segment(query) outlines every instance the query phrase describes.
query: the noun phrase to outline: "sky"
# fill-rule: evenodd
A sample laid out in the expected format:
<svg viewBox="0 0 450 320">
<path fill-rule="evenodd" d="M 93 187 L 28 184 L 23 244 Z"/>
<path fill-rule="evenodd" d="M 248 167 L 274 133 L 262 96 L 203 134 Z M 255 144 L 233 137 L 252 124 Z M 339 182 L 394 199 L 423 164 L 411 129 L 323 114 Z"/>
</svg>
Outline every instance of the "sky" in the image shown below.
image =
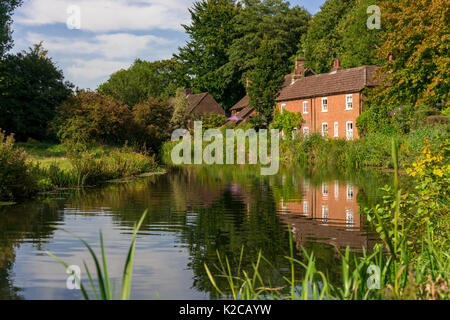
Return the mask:
<svg viewBox="0 0 450 320">
<path fill-rule="evenodd" d="M 143 60 L 152 61 L 171 58 L 178 48 L 186 43 L 187 37 L 181 24 L 188 24 L 190 16 L 188 9 L 195 0 L 24 0 L 23 5 L 14 12 L 13 32 L 14 46 L 13 53 L 27 49 L 34 44 L 43 41 L 44 47 L 57 66 L 62 69 L 66 78 L 80 88 L 96 89 L 98 85 L 107 80 L 112 73 L 127 68 L 138 58 Z M 317 13 L 325 0 L 290 0 L 291 5 L 299 5 L 304 7 L 312 14 Z"/>
</svg>

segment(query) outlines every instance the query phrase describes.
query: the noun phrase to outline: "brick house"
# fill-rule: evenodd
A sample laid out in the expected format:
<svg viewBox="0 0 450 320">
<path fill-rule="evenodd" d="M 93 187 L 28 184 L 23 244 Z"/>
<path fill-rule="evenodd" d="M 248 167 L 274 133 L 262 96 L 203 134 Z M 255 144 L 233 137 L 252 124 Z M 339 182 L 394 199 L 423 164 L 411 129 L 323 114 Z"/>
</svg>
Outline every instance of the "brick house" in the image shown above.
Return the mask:
<svg viewBox="0 0 450 320">
<path fill-rule="evenodd" d="M 357 117 L 362 113 L 362 92 L 364 88 L 376 86 L 375 75 L 378 66 L 364 66 L 342 70 L 339 65 L 339 60 L 335 61 L 333 69 L 330 73 L 322 74 L 315 74 L 309 70 L 304 68 L 304 58 L 297 58 L 294 72 L 290 84 L 282 88 L 276 100 L 277 107 L 280 112 L 286 110 L 290 112 L 301 113 L 303 119 L 302 134 L 317 133 L 328 137 L 349 139 L 360 138 L 355 124 Z"/>
</svg>

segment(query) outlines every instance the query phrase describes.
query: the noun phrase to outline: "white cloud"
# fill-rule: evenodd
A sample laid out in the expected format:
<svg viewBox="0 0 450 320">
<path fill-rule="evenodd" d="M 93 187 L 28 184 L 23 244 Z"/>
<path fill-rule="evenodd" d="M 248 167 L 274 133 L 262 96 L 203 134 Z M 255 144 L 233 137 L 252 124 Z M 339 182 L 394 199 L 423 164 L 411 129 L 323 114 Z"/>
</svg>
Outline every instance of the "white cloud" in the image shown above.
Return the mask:
<svg viewBox="0 0 450 320">
<path fill-rule="evenodd" d="M 51 52 L 60 53 L 67 55 L 100 55 L 106 59 L 121 58 L 135 58 L 141 53 L 152 47 L 159 48 L 171 44 L 171 41 L 152 35 L 136 35 L 127 33 L 105 34 L 96 35 L 91 37 L 83 38 L 79 39 L 63 37 L 58 37 L 37 33 L 27 32 L 27 40 L 29 44 L 44 42 L 44 47 Z"/>
<path fill-rule="evenodd" d="M 105 32 L 122 30 L 148 30 L 157 29 L 182 30 L 181 24 L 189 22 L 189 14 L 187 8 L 191 6 L 193 0 L 75 0 L 29 0 L 16 12 L 15 21 L 20 24 L 32 26 L 44 25 L 60 23 L 66 23 L 69 16 L 67 12 L 67 8 L 73 5 L 81 7 L 81 29 L 86 31 L 99 32 Z"/>
<path fill-rule="evenodd" d="M 94 59 L 90 60 L 74 59 L 72 65 L 66 68 L 68 75 L 72 77 L 82 81 L 87 80 L 93 80 L 104 79 L 113 73 L 121 69 L 125 69 L 129 67 L 131 63 L 127 62 L 110 60 L 110 61 L 102 59 Z"/>
</svg>

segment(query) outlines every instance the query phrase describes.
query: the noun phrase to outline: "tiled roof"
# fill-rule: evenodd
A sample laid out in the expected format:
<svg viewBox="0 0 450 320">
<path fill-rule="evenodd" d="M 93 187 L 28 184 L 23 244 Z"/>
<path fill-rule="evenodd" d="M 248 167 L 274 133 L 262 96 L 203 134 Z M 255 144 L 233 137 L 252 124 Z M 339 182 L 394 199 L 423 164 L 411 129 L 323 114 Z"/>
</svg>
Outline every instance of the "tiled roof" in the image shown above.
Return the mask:
<svg viewBox="0 0 450 320">
<path fill-rule="evenodd" d="M 230 107 L 230 111 L 236 110 L 240 110 L 248 106 L 249 104 L 249 97 L 250 96 L 246 95 L 244 97 L 231 108 Z"/>
<path fill-rule="evenodd" d="M 358 92 L 366 87 L 375 86 L 380 82 L 375 79 L 375 71 L 380 68 L 377 66 L 364 66 L 356 68 L 342 69 L 334 72 L 323 74 L 314 75 L 298 79 L 292 84 L 284 87 L 275 101 L 282 101 L 321 96 L 350 92 Z"/>
<path fill-rule="evenodd" d="M 198 94 L 190 94 L 186 96 L 189 105 L 188 108 L 188 112 L 191 113 L 200 103 L 208 94 L 209 93 L 202 93 Z"/>
</svg>

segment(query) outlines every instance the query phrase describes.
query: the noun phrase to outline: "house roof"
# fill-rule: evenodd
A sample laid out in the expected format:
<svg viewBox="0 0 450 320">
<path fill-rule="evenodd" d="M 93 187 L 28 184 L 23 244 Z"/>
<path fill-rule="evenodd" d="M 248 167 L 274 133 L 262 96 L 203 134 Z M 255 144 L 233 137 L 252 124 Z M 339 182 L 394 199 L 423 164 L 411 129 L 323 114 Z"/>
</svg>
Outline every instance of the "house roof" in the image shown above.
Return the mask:
<svg viewBox="0 0 450 320">
<path fill-rule="evenodd" d="M 336 94 L 348 92 L 358 92 L 367 87 L 375 86 L 380 83 L 375 77 L 375 72 L 381 67 L 375 66 L 364 66 L 356 68 L 344 69 L 329 73 L 313 75 L 301 78 L 297 80 L 292 84 L 285 86 L 281 91 L 276 101 L 282 101 L 291 100 Z"/>
<path fill-rule="evenodd" d="M 230 111 L 236 110 L 240 110 L 248 106 L 249 104 L 249 96 L 247 95 L 245 95 L 242 99 L 235 104 L 231 109 L 230 107 Z"/>
<path fill-rule="evenodd" d="M 188 94 L 187 97 L 186 96 L 189 105 L 188 108 L 188 112 L 191 113 L 202 101 L 209 93 L 207 91 L 206 93 L 194 94 Z"/>
</svg>

